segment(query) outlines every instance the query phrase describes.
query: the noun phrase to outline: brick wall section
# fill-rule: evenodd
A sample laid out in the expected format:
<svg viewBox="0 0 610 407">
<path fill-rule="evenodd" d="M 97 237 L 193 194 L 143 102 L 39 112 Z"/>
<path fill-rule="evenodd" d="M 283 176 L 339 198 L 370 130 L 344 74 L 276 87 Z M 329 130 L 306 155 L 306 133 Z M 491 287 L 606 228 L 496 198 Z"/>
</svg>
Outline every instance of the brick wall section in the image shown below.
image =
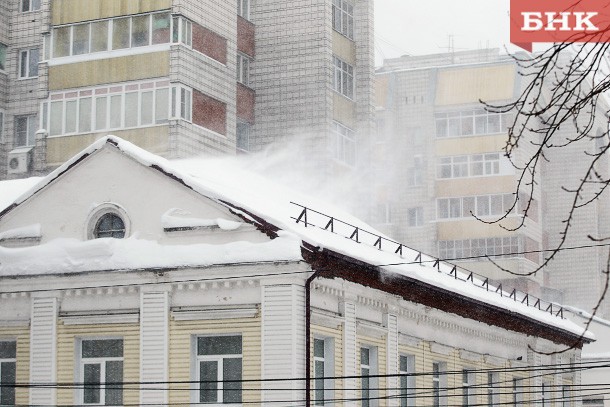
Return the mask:
<svg viewBox="0 0 610 407">
<path fill-rule="evenodd" d="M 256 56 L 255 55 L 255 25 L 242 17 L 238 16 L 237 19 L 237 47 L 238 51 L 252 57 Z"/>
<path fill-rule="evenodd" d="M 227 113 L 226 104 L 217 100 L 194 89 L 193 94 L 193 123 L 211 130 L 222 135 L 226 135 L 226 119 Z"/>
<path fill-rule="evenodd" d="M 238 118 L 251 124 L 253 124 L 255 120 L 254 112 L 255 96 L 255 92 L 251 89 L 241 83 L 237 83 L 237 116 Z"/>
<path fill-rule="evenodd" d="M 194 49 L 224 64 L 227 62 L 227 39 L 204 27 L 197 24 L 192 24 L 192 45 Z"/>
</svg>

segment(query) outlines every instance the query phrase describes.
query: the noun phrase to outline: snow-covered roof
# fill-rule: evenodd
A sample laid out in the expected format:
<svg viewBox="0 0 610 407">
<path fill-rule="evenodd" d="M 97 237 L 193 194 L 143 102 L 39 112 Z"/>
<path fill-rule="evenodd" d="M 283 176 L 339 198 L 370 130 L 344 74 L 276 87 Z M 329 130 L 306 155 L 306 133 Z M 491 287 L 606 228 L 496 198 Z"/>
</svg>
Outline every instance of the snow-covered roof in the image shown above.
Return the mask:
<svg viewBox="0 0 610 407">
<path fill-rule="evenodd" d="M 119 138 L 109 136 L 99 140 L 57 169 L 17 198 L 14 203 L 18 205 L 31 197 L 82 159 L 109 144 L 143 165 L 151 167 L 164 173 L 204 196 L 214 200 L 255 223 L 264 222 L 299 237 L 304 242 L 322 251 L 329 250 L 380 268 L 390 274 L 408 277 L 437 288 L 484 303 L 576 335 L 582 335 L 582 328 L 572 322 L 530 306 L 525 303 L 476 286 L 470 282 L 458 280 L 447 275 L 452 268 L 450 264 L 416 263 L 411 261 L 421 253 L 402 246 L 402 256 L 394 253 L 394 246 L 388 251 L 381 250 L 374 245 L 382 234 L 364 222 L 338 208 L 270 180 L 249 170 L 247 165 L 236 159 L 199 158 L 176 161 L 168 161 Z M 302 222 L 296 222 L 304 207 L 311 208 L 308 212 L 308 227 Z M 349 238 L 355 228 L 372 232 L 374 234 L 360 233 L 357 239 L 361 244 Z M 340 219 L 343 223 L 337 222 L 333 223 L 334 233 L 324 229 L 330 219 Z M 592 334 L 586 333 L 584 338 L 593 339 Z M 5 214 L 0 209 L 0 218 Z"/>
<path fill-rule="evenodd" d="M 39 183 L 43 179 L 40 177 L 32 177 L 30 178 L 20 179 L 0 181 L 0 212 L 1 212 L 15 201 L 22 195 L 27 192 L 31 192 L 32 187 Z"/>
</svg>

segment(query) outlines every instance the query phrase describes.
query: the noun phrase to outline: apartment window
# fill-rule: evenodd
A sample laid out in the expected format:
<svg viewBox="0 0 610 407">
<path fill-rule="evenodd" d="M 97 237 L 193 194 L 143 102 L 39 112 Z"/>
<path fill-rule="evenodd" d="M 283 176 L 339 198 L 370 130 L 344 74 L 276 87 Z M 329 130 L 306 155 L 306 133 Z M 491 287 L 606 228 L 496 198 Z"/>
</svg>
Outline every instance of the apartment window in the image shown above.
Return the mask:
<svg viewBox="0 0 610 407">
<path fill-rule="evenodd" d="M 570 387 L 564 384 L 561 388 L 561 406 L 564 407 L 570 407 L 571 405 L 571 400 Z"/>
<path fill-rule="evenodd" d="M 353 5 L 347 1 L 343 0 L 333 0 L 332 11 L 332 25 L 334 30 L 338 32 L 351 39 L 353 39 Z"/>
<path fill-rule="evenodd" d="M 169 116 L 169 81 L 165 80 L 133 83 L 51 93 L 49 101 L 44 103 L 42 110 L 49 109 L 49 115 L 48 122 L 45 114 L 42 125 L 49 130 L 49 136 L 92 132 L 92 130 L 101 131 L 112 129 L 146 126 L 167 123 Z"/>
<path fill-rule="evenodd" d="M 355 132 L 351 129 L 337 122 L 333 122 L 332 127 L 332 143 L 333 157 L 339 161 L 350 166 L 354 166 L 356 161 L 356 145 Z"/>
<path fill-rule="evenodd" d="M 16 341 L 10 341 L 2 340 L 0 343 L 0 405 L 4 406 L 15 405 L 15 389 L 14 385 L 16 381 Z"/>
<path fill-rule="evenodd" d="M 238 7 L 237 14 L 242 17 L 248 20 L 249 20 L 250 16 L 250 0 L 238 0 L 237 3 L 238 3 Z"/>
<path fill-rule="evenodd" d="M 488 112 L 483 109 L 470 109 L 461 111 L 435 113 L 436 133 L 436 137 L 440 138 L 470 136 L 492 134 L 499 133 L 506 130 L 513 122 L 515 116 L 511 113 Z"/>
<path fill-rule="evenodd" d="M 106 213 L 99 218 L 96 223 L 94 229 L 93 233 L 95 238 L 121 238 L 125 237 L 126 230 L 124 222 L 121 217 L 114 213 Z"/>
<path fill-rule="evenodd" d="M 236 142 L 236 146 L 238 150 L 245 151 L 250 151 L 250 140 L 252 129 L 251 124 L 241 121 L 237 121 Z"/>
<path fill-rule="evenodd" d="M 512 383 L 513 406 L 515 407 L 520 406 L 523 404 L 523 379 L 519 378 L 513 378 Z"/>
<path fill-rule="evenodd" d="M 38 76 L 39 50 L 38 48 L 31 48 L 33 49 L 21 50 L 19 53 L 19 78 L 30 78 Z"/>
<path fill-rule="evenodd" d="M 247 86 L 249 85 L 249 81 L 250 59 L 243 54 L 237 53 L 237 81 Z"/>
<path fill-rule="evenodd" d="M 354 92 L 354 79 L 353 66 L 342 60 L 334 56 L 333 57 L 334 70 L 333 81 L 333 90 L 353 100 Z"/>
<path fill-rule="evenodd" d="M 499 400 L 499 396 L 498 392 L 496 388 L 499 384 L 499 374 L 496 372 L 488 372 L 487 377 L 487 404 L 489 407 L 496 406 Z"/>
<path fill-rule="evenodd" d="M 212 336 L 196 337 L 195 381 L 199 383 L 195 403 L 207 403 L 230 404 L 242 402 L 242 338 L 239 334 L 229 336 Z"/>
<path fill-rule="evenodd" d="M 334 356 L 333 348 L 334 344 L 332 338 L 316 338 L 314 341 L 314 405 L 322 405 L 332 404 L 333 394 L 333 381 L 332 376 L 334 375 L 333 354 Z"/>
<path fill-rule="evenodd" d="M 413 159 L 413 164 L 408 170 L 408 186 L 413 187 L 420 186 L 423 184 L 424 170 L 424 162 L 422 156 L 415 156 Z"/>
<path fill-rule="evenodd" d="M 35 143 L 36 121 L 36 115 L 30 115 L 28 116 L 15 116 L 15 147 L 33 146 Z"/>
<path fill-rule="evenodd" d="M 462 390 L 463 394 L 462 399 L 462 405 L 465 407 L 470 406 L 476 404 L 476 395 L 474 387 L 472 387 L 476 385 L 475 381 L 476 377 L 474 372 L 464 369 L 462 372 Z"/>
<path fill-rule="evenodd" d="M 8 48 L 6 44 L 0 43 L 0 71 L 4 71 L 6 68 L 7 50 Z"/>
<path fill-rule="evenodd" d="M 549 407 L 550 405 L 549 394 L 549 390 L 550 386 L 548 383 L 542 382 L 541 386 L 540 397 L 541 402 L 540 403 L 541 407 Z"/>
<path fill-rule="evenodd" d="M 411 208 L 408 208 L 407 213 L 407 223 L 409 227 L 413 227 L 422 226 L 424 222 L 423 215 L 423 207 L 415 207 Z"/>
<path fill-rule="evenodd" d="M 473 196 L 450 198 L 441 198 L 437 199 L 437 219 L 471 218 L 474 214 L 479 217 L 490 216 L 499 216 L 504 214 L 511 210 L 514 200 L 513 194 L 497 194 L 495 195 L 489 195 Z"/>
<path fill-rule="evenodd" d="M 416 386 L 414 372 L 415 374 L 415 356 L 411 355 L 401 355 L 399 358 L 400 387 L 400 407 L 411 407 L 415 405 Z"/>
<path fill-rule="evenodd" d="M 86 405 L 104 405 L 117 406 L 123 404 L 123 391 L 122 387 L 123 377 L 123 339 L 95 339 L 87 340 L 83 339 L 80 343 L 81 352 L 80 357 L 79 372 L 80 376 L 79 381 L 83 383 L 83 388 L 81 392 L 81 402 Z"/>
<path fill-rule="evenodd" d="M 41 0 L 21 0 L 21 11 L 23 12 L 27 12 L 39 10 L 41 5 Z"/>
<path fill-rule="evenodd" d="M 495 237 L 475 239 L 455 240 L 442 240 L 438 242 L 439 250 L 439 257 L 443 259 L 457 259 L 469 257 L 482 257 L 488 255 L 502 257 L 511 257 L 520 256 L 516 253 L 522 252 L 523 244 L 522 238 L 517 236 L 511 237 Z"/>
<path fill-rule="evenodd" d="M 432 364 L 432 373 L 433 390 L 432 394 L 434 407 L 441 407 L 447 405 L 447 378 L 445 364 L 441 362 L 436 362 Z"/>
<path fill-rule="evenodd" d="M 187 46 L 192 46 L 192 22 L 182 17 L 177 16 L 172 18 L 172 43 L 181 43 Z"/>
<path fill-rule="evenodd" d="M 486 154 L 478 154 L 466 156 L 451 156 L 439 158 L 437 162 L 437 178 L 441 179 L 460 178 L 499 175 L 503 169 L 502 174 L 509 174 L 511 166 L 507 159 L 503 157 L 501 158 L 499 153 L 490 153 Z"/>
<path fill-rule="evenodd" d="M 377 390 L 378 386 L 378 377 L 369 377 L 377 375 L 377 349 L 374 347 L 360 347 L 360 354 L 361 380 L 361 407 L 372 407 L 377 406 L 378 392 Z"/>
<path fill-rule="evenodd" d="M 158 13 L 146 14 L 130 17 L 124 17 L 102 20 L 86 23 L 67 25 L 53 28 L 51 36 L 50 58 L 56 58 L 132 48 L 166 43 L 170 43 L 171 21 L 169 13 Z M 180 18 L 175 16 L 176 25 L 180 24 Z"/>
<path fill-rule="evenodd" d="M 188 121 L 192 121 L 192 90 L 188 88 L 181 86 L 174 86 L 172 89 L 172 117 L 177 118 L 181 118 Z"/>
</svg>

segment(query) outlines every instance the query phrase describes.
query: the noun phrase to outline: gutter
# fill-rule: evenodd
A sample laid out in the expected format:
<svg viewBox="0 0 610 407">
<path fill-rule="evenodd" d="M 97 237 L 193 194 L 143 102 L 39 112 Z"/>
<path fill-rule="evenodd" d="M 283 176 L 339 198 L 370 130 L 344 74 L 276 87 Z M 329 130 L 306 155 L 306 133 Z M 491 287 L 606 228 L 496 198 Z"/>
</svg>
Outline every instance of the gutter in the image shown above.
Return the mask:
<svg viewBox="0 0 610 407">
<path fill-rule="evenodd" d="M 305 301 L 306 315 L 305 317 L 306 327 L 305 337 L 306 357 L 305 363 L 306 367 L 306 376 L 305 389 L 306 393 L 305 398 L 305 406 L 308 407 L 311 405 L 311 284 L 315 278 L 319 277 L 321 270 L 315 270 L 311 276 L 306 280 L 305 287 Z"/>
</svg>

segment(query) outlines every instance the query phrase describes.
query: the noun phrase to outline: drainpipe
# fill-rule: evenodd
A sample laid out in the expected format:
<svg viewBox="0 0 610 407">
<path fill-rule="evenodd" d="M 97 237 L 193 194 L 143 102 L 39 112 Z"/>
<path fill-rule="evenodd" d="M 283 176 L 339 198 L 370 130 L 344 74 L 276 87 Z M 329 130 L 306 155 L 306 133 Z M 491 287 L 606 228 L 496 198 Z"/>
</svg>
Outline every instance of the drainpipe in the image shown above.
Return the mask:
<svg viewBox="0 0 610 407">
<path fill-rule="evenodd" d="M 305 407 L 311 407 L 311 284 L 315 278 L 319 277 L 321 270 L 316 270 L 306 281 L 305 288 L 306 324 L 306 333 L 305 331 L 306 339 L 305 343 L 306 349 L 306 381 L 305 385 L 306 393 L 306 400 Z"/>
</svg>

